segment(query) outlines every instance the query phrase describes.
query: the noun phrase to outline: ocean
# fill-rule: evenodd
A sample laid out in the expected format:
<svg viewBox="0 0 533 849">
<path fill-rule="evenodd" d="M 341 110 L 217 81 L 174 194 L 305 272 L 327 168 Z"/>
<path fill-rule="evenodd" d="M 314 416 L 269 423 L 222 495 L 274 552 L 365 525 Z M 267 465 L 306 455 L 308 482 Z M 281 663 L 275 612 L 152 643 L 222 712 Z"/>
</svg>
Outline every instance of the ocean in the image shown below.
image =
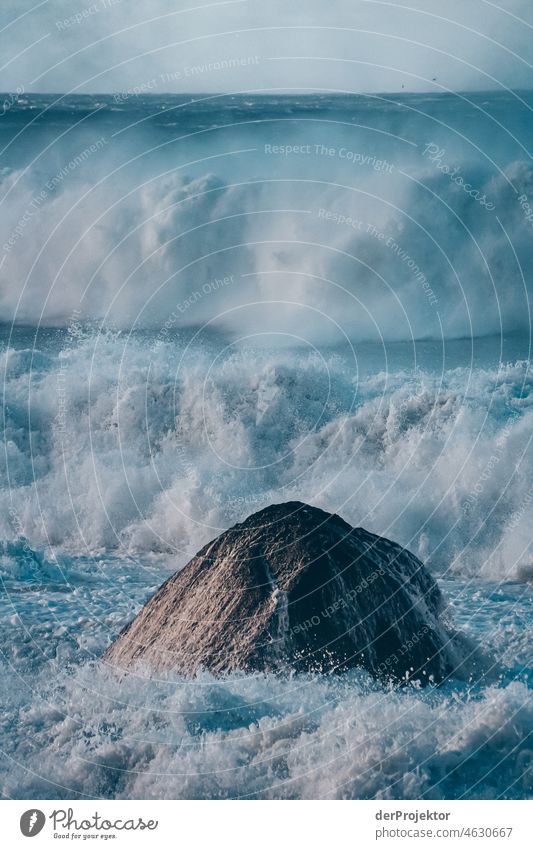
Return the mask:
<svg viewBox="0 0 533 849">
<path fill-rule="evenodd" d="M 533 169 L 527 148 L 533 94 L 233 96 L 152 96 L 128 92 L 113 96 L 20 95 L 1 115 L 0 298 L 0 365 L 3 421 L 0 458 L 0 620 L 1 646 L 0 789 L 7 798 L 318 798 L 437 799 L 530 798 L 533 788 L 532 624 L 533 402 L 529 298 L 533 268 L 532 230 L 527 205 L 533 194 Z M 161 583 L 220 532 L 270 503 L 304 500 L 407 547 L 429 567 L 447 598 L 449 617 L 484 649 L 490 674 L 455 677 L 439 688 L 383 688 L 362 670 L 342 675 L 261 675 L 120 677 L 99 662 L 100 654 Z"/>
</svg>

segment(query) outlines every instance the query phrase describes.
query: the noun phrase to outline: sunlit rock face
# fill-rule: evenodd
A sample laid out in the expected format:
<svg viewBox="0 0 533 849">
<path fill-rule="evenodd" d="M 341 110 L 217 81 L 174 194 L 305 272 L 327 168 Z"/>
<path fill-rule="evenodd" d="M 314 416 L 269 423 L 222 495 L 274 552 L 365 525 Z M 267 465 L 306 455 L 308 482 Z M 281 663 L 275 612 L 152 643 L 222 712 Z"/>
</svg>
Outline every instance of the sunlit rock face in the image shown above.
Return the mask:
<svg viewBox="0 0 533 849">
<path fill-rule="evenodd" d="M 189 676 L 204 668 L 218 675 L 234 671 L 261 671 L 340 672 L 360 666 L 381 680 L 439 682 L 452 673 L 457 662 L 456 635 L 442 620 L 443 601 L 439 588 L 425 567 L 414 555 L 397 544 L 359 528 L 353 528 L 340 517 L 299 502 L 289 502 L 264 508 L 211 541 L 180 571 L 167 580 L 106 651 L 103 659 L 120 671 L 140 665 L 155 673 L 172 670 Z"/>
</svg>

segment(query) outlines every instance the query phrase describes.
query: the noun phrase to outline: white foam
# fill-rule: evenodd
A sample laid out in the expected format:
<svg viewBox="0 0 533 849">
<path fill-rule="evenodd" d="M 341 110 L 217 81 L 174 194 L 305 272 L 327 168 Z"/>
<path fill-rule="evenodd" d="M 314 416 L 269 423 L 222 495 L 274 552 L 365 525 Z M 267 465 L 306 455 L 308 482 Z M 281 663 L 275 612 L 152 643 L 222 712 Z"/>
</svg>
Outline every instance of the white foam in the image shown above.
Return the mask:
<svg viewBox="0 0 533 849">
<path fill-rule="evenodd" d="M 134 679 L 120 683 L 105 669 L 82 669 L 72 677 L 61 676 L 50 688 L 40 679 L 32 684 L 34 696 L 29 703 L 25 684 L 10 692 L 3 726 L 11 729 L 11 754 L 19 768 L 12 765 L 0 788 L 5 795 L 18 798 L 66 798 L 78 795 L 129 798 L 435 798 L 465 797 L 469 798 L 526 797 L 530 789 L 531 752 L 525 742 L 533 717 L 525 686 L 516 682 L 502 689 L 490 688 L 477 698 L 451 692 L 440 697 L 414 692 L 382 692 L 358 674 L 337 678 L 306 678 L 238 677 L 222 683 L 205 675 L 194 681 L 145 686 Z"/>
<path fill-rule="evenodd" d="M 96 339 L 81 342 L 59 356 L 34 357 L 33 372 L 10 352 L 7 365 L 18 359 L 6 382 L 6 440 L 2 460 L 0 538 L 27 537 L 34 548 L 49 546 L 78 553 L 108 550 L 171 553 L 174 564 L 184 562 L 218 532 L 267 504 L 297 498 L 339 513 L 352 523 L 397 540 L 437 568 L 506 579 L 522 576 L 532 557 L 529 529 L 533 516 L 533 499 L 528 472 L 531 460 L 531 402 L 526 362 L 496 370 L 456 369 L 443 378 L 420 373 L 408 379 L 401 370 L 353 381 L 354 373 L 333 353 L 321 359 L 304 351 L 239 351 L 225 359 L 205 348 L 182 360 L 183 346 L 167 343 L 154 350 L 146 340 Z"/>
</svg>

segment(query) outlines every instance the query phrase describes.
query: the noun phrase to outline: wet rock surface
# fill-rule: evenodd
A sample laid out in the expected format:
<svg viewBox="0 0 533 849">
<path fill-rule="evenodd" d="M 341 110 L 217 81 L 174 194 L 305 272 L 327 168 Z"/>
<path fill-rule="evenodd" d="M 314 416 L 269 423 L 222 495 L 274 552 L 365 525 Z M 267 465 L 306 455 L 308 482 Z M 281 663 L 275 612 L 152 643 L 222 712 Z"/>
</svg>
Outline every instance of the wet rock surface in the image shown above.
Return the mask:
<svg viewBox="0 0 533 849">
<path fill-rule="evenodd" d="M 437 584 L 418 558 L 397 544 L 349 524 L 339 517 L 297 501 L 267 507 L 226 531 L 203 548 L 183 569 L 167 580 L 105 652 L 104 660 L 119 670 L 130 669 L 139 664 L 155 673 L 173 669 L 189 676 L 204 668 L 218 675 L 234 671 L 272 671 L 339 672 L 361 666 L 379 679 L 432 681 L 439 682 L 452 673 L 457 662 L 456 635 L 442 619 L 443 599 Z"/>
</svg>

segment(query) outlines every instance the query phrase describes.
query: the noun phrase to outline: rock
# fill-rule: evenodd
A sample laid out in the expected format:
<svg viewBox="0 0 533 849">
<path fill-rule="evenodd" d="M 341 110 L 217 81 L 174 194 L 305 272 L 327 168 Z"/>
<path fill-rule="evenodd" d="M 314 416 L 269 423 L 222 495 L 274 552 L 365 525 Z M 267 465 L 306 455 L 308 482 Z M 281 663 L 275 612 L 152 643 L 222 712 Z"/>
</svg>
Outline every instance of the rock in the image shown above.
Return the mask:
<svg viewBox="0 0 533 849">
<path fill-rule="evenodd" d="M 264 508 L 210 542 L 180 571 L 167 580 L 106 651 L 103 659 L 118 669 L 130 669 L 140 663 L 157 673 L 171 669 L 190 676 L 202 668 L 218 674 L 234 671 L 276 671 L 339 672 L 362 666 L 377 678 L 399 681 L 413 680 L 441 682 L 456 667 L 455 633 L 442 621 L 443 599 L 436 583 L 417 557 L 397 544 L 359 528 L 354 529 L 341 518 L 297 501 Z"/>
</svg>

